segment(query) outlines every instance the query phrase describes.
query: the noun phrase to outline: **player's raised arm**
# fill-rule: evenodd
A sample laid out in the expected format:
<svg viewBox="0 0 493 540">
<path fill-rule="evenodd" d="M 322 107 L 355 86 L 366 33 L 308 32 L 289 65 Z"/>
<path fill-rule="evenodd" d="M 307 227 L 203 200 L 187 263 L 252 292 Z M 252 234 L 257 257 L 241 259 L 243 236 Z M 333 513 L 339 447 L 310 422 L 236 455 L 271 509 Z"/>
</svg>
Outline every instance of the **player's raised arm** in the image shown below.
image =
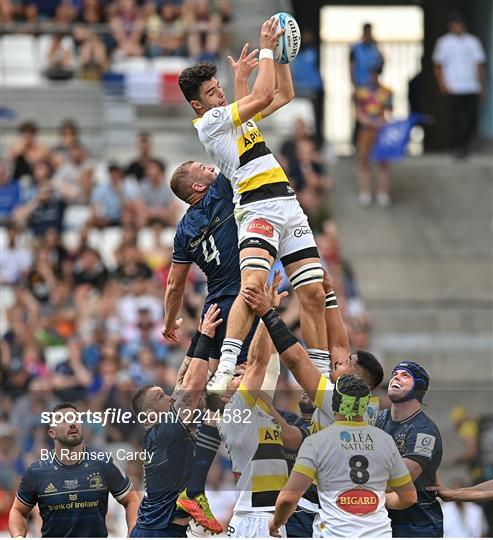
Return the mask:
<svg viewBox="0 0 493 540">
<path fill-rule="evenodd" d="M 232 56 L 228 56 L 228 60 L 234 72 L 235 77 L 234 82 L 235 93 L 234 94 L 234 100 L 237 101 L 247 96 L 249 92 L 248 80 L 252 72 L 258 65 L 258 58 L 257 60 L 258 49 L 255 49 L 248 54 L 249 43 L 246 43 L 243 48 L 238 60 L 235 60 Z"/>
<path fill-rule="evenodd" d="M 242 387 L 247 390 L 251 397 L 256 401 L 262 395 L 263 399 L 270 403 L 273 398 L 273 394 L 279 373 L 279 360 L 277 356 L 277 370 L 276 367 L 276 358 L 272 358 L 272 342 L 267 329 L 263 323 L 259 323 L 249 350 L 247 368 L 242 380 Z M 265 286 L 265 291 L 269 300 L 269 304 L 274 307 L 278 306 L 282 297 L 288 293 L 278 294 L 278 286 L 282 280 L 279 272 L 276 272 L 272 285 L 269 289 Z"/>
<path fill-rule="evenodd" d="M 276 82 L 275 86 L 274 97 L 270 105 L 261 111 L 261 118 L 265 118 L 273 113 L 291 101 L 295 97 L 295 93 L 289 64 L 279 64 L 275 63 L 274 69 Z"/>
<path fill-rule="evenodd" d="M 317 392 L 321 377 L 325 377 L 312 363 L 307 353 L 276 312 L 271 306 L 268 295 L 258 287 L 254 285 L 250 285 L 242 289 L 241 294 L 244 300 L 255 313 L 261 317 L 282 360 L 308 395 L 312 401 L 316 401 Z"/>
<path fill-rule="evenodd" d="M 275 73 L 273 55 L 273 50 L 277 40 L 284 30 L 278 30 L 278 24 L 276 18 L 272 17 L 262 24 L 259 42 L 260 51 L 259 56 L 259 71 L 256 80 L 250 93 L 246 96 L 237 102 L 239 118 L 242 123 L 252 118 L 270 105 L 274 99 L 275 87 Z"/>
<path fill-rule="evenodd" d="M 351 353 L 348 335 L 337 304 L 337 299 L 332 286 L 332 281 L 327 271 L 324 270 L 323 286 L 326 297 L 325 321 L 327 330 L 329 351 L 331 356 L 331 363 L 333 364 L 341 360 L 345 361 L 349 357 Z"/>
<path fill-rule="evenodd" d="M 200 328 L 201 335 L 194 352 L 194 356 L 187 370 L 180 388 L 174 392 L 172 399 L 174 402 L 174 407 L 176 411 L 182 419 L 187 418 L 189 422 L 192 419 L 190 413 L 197 407 L 198 403 L 206 384 L 209 364 L 209 358 L 211 341 L 215 334 L 216 329 L 224 319 L 219 318 L 220 309 L 216 304 L 212 304 L 205 315 Z"/>
</svg>

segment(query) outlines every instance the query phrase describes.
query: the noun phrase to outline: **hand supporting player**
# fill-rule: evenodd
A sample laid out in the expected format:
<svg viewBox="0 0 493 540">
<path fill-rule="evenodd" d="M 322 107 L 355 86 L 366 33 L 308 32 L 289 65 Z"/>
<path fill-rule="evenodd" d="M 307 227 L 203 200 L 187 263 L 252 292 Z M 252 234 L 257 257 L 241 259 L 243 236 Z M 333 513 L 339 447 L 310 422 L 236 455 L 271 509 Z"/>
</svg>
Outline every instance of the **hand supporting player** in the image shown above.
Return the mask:
<svg viewBox="0 0 493 540">
<path fill-rule="evenodd" d="M 276 272 L 272 284 L 269 288 L 265 285 L 262 289 L 256 285 L 248 285 L 241 290 L 241 296 L 247 304 L 257 315 L 262 316 L 266 313 L 273 307 L 278 307 L 282 298 L 288 295 L 287 290 L 279 294 L 278 291 L 278 287 L 282 280 L 280 272 Z"/>
<path fill-rule="evenodd" d="M 282 525 L 277 524 L 275 521 L 274 517 L 272 517 L 269 522 L 269 533 L 271 537 L 281 537 L 280 528 Z"/>
<path fill-rule="evenodd" d="M 427 487 L 425 491 L 432 492 L 437 492 L 441 499 L 446 502 L 455 500 L 455 496 L 458 490 L 453 490 L 449 488 L 442 484 L 438 474 L 436 474 L 435 479 L 435 485 Z"/>
<path fill-rule="evenodd" d="M 220 313 L 220 309 L 217 304 L 212 304 L 207 311 L 203 318 L 200 326 L 199 331 L 210 338 L 214 338 L 215 336 L 216 329 L 223 321 L 223 319 L 218 317 Z"/>
</svg>

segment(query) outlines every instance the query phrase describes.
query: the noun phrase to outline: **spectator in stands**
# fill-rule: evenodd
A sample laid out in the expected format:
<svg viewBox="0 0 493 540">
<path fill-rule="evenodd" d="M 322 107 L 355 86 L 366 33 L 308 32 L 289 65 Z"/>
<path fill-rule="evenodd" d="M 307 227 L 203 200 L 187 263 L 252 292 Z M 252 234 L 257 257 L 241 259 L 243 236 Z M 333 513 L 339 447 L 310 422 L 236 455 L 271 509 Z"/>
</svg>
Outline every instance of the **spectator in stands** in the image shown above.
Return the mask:
<svg viewBox="0 0 493 540">
<path fill-rule="evenodd" d="M 79 51 L 79 75 L 81 79 L 88 80 L 100 80 L 102 76 L 109 66 L 109 62 L 105 42 L 109 42 L 110 36 L 105 32 L 103 32 L 101 27 L 106 24 L 106 17 L 102 0 L 83 0 L 83 4 L 78 13 L 73 34 L 76 45 Z M 99 27 L 94 31 L 94 26 Z"/>
<path fill-rule="evenodd" d="M 293 80 L 297 96 L 307 98 L 312 102 L 316 129 L 316 139 L 319 146 L 324 140 L 323 128 L 324 108 L 324 89 L 322 80 L 319 69 L 319 58 L 318 51 L 315 45 L 313 32 L 306 28 L 302 33 L 303 38 L 300 52 L 292 63 L 292 72 Z"/>
<path fill-rule="evenodd" d="M 120 263 L 115 272 L 114 277 L 125 285 L 130 285 L 134 279 L 148 279 L 152 277 L 152 273 L 148 266 L 144 262 L 142 253 L 140 251 L 137 246 L 129 246 L 121 252 L 120 258 L 121 256 Z"/>
<path fill-rule="evenodd" d="M 54 270 L 51 264 L 49 251 L 45 248 L 38 248 L 36 252 L 34 265 L 29 272 L 26 279 L 26 285 L 29 291 L 36 300 L 41 304 L 45 304 L 49 301 L 51 292 L 53 291 L 57 283 L 57 278 Z"/>
<path fill-rule="evenodd" d="M 0 226 L 6 224 L 11 220 L 14 209 L 21 203 L 21 190 L 18 182 L 14 182 L 11 176 L 9 164 L 5 161 L 0 161 Z"/>
<path fill-rule="evenodd" d="M 88 157 L 87 150 L 79 142 L 74 142 L 68 150 L 68 152 L 52 152 L 52 163 L 56 167 L 56 171 L 53 177 L 53 182 L 58 191 L 64 195 L 68 200 L 82 204 L 89 203 L 92 186 L 94 164 Z"/>
<path fill-rule="evenodd" d="M 470 481 L 474 484 L 481 481 L 480 470 L 478 462 L 478 422 L 472 418 L 466 408 L 458 405 L 453 408 L 450 413 L 450 418 L 462 445 L 462 452 L 453 459 L 454 465 L 467 465 L 470 475 Z"/>
<path fill-rule="evenodd" d="M 75 73 L 76 63 L 75 47 L 71 36 L 61 33 L 57 33 L 52 36 L 50 45 L 48 51 L 47 66 L 43 74 L 50 80 L 67 80 L 73 78 Z"/>
<path fill-rule="evenodd" d="M 133 185 L 125 180 L 123 170 L 117 163 L 111 163 L 108 168 L 110 180 L 108 183 L 100 183 L 94 187 L 91 197 L 91 204 L 92 214 L 86 224 L 86 228 L 95 227 L 101 228 L 109 226 L 119 226 L 125 221 L 138 217 L 134 210 L 135 202 L 137 195 L 137 191 Z"/>
<path fill-rule="evenodd" d="M 379 83 L 380 68 L 376 68 L 371 71 L 370 83 L 366 86 L 360 86 L 355 91 L 355 103 L 357 120 L 360 126 L 357 137 L 357 171 L 359 186 L 358 202 L 363 207 L 368 207 L 372 201 L 372 197 L 370 177 L 370 156 L 380 128 L 384 125 L 392 109 L 392 91 Z M 381 160 L 379 167 L 377 189 L 377 201 L 381 207 L 388 207 L 391 202 L 389 194 L 389 163 Z"/>
<path fill-rule="evenodd" d="M 115 55 L 119 57 L 131 57 L 143 55 L 143 49 L 141 44 L 144 31 L 144 24 L 134 0 L 116 0 L 116 8 L 110 19 L 110 23 L 113 38 L 116 44 L 116 48 Z"/>
<path fill-rule="evenodd" d="M 142 220 L 143 225 L 150 224 L 156 221 L 168 226 L 176 226 L 178 216 L 179 206 L 175 197 L 169 186 L 165 176 L 166 170 L 166 166 L 164 162 L 154 158 L 149 160 L 146 169 L 146 179 L 141 183 L 137 214 Z"/>
<path fill-rule="evenodd" d="M 14 162 L 13 178 L 15 182 L 25 176 L 31 176 L 33 163 L 46 159 L 48 155 L 48 148 L 38 142 L 37 139 L 38 127 L 34 122 L 29 121 L 22 123 L 19 127 L 19 139 L 9 151 L 9 156 Z"/>
<path fill-rule="evenodd" d="M 159 327 L 156 324 L 147 308 L 144 307 L 138 310 L 137 330 L 137 335 L 122 346 L 121 353 L 122 359 L 128 363 L 137 363 L 139 360 L 139 354 L 142 349 L 146 348 L 151 352 L 152 358 L 165 363 L 168 352 L 168 348 L 162 338 Z"/>
<path fill-rule="evenodd" d="M 73 270 L 73 279 L 76 286 L 81 287 L 86 291 L 91 288 L 101 291 L 107 282 L 109 277 L 109 274 L 98 251 L 88 247 L 83 248 L 74 262 L 72 272 Z"/>
<path fill-rule="evenodd" d="M 449 33 L 441 37 L 437 42 L 433 53 L 434 71 L 440 91 L 449 101 L 452 152 L 456 158 L 464 158 L 469 151 L 471 143 L 476 131 L 478 122 L 480 98 L 486 98 L 485 52 L 478 38 L 466 31 L 466 25 L 462 16 L 455 14 L 449 18 Z"/>
<path fill-rule="evenodd" d="M 51 167 L 47 161 L 42 161 L 34 165 L 33 174 L 34 184 L 25 189 L 22 195 L 23 204 L 15 209 L 13 218 L 17 225 L 23 227 L 27 225 L 36 237 L 42 236 L 49 228 L 54 228 L 58 231 L 62 231 L 63 217 L 68 202 L 66 196 L 54 189 L 51 179 L 52 171 Z"/>
<path fill-rule="evenodd" d="M 53 148 L 53 151 L 67 154 L 75 147 L 80 147 L 80 132 L 77 122 L 71 119 L 64 119 L 58 128 L 58 140 L 56 144 Z"/>
<path fill-rule="evenodd" d="M 139 182 L 144 178 L 147 165 L 150 159 L 152 159 L 152 142 L 151 135 L 145 131 L 138 134 L 138 156 L 127 166 L 125 174 L 128 176 L 134 177 Z"/>
<path fill-rule="evenodd" d="M 350 54 L 350 72 L 351 80 L 355 92 L 360 87 L 364 87 L 370 85 L 371 74 L 372 70 L 378 69 L 383 70 L 384 61 L 383 56 L 379 49 L 376 41 L 373 36 L 373 26 L 369 23 L 365 23 L 363 27 L 362 39 L 351 47 Z M 358 137 L 358 133 L 360 125 L 356 117 L 353 135 L 353 142 L 356 146 Z"/>
<path fill-rule="evenodd" d="M 196 62 L 216 61 L 219 53 L 220 39 L 220 30 L 221 18 L 217 12 L 213 13 L 209 8 L 208 0 L 188 0 L 185 6 L 185 22 L 188 33 L 188 50 L 190 55 L 194 58 Z"/>
<path fill-rule="evenodd" d="M 220 45 L 221 50 L 230 50 L 232 46 L 232 28 L 233 16 L 231 4 L 229 0 L 215 0 L 215 7 L 220 18 L 221 24 L 221 28 Z"/>
<path fill-rule="evenodd" d="M 162 4 L 161 13 L 161 18 L 156 14 L 148 18 L 146 24 L 146 55 L 151 58 L 163 56 L 186 56 L 187 54 L 185 39 L 186 30 L 179 7 L 175 4 L 170 2 L 166 2 Z"/>
<path fill-rule="evenodd" d="M 297 194 L 300 204 L 308 218 L 309 223 L 313 233 L 317 234 L 323 232 L 325 223 L 331 219 L 331 214 L 324 199 L 325 194 L 323 190 L 316 188 L 307 188 Z"/>
<path fill-rule="evenodd" d="M 372 78 L 372 74 L 376 69 L 382 72 L 384 61 L 383 57 L 373 36 L 373 26 L 367 22 L 363 27 L 362 39 L 351 47 L 350 54 L 350 60 L 351 80 L 355 88 L 369 85 Z"/>
<path fill-rule="evenodd" d="M 0 283 L 4 285 L 13 285 L 17 284 L 23 280 L 32 264 L 32 255 L 30 250 L 24 247 L 18 246 L 18 230 L 13 223 L 8 223 L 6 227 L 7 235 L 7 245 L 1 249 L 0 266 Z"/>
</svg>

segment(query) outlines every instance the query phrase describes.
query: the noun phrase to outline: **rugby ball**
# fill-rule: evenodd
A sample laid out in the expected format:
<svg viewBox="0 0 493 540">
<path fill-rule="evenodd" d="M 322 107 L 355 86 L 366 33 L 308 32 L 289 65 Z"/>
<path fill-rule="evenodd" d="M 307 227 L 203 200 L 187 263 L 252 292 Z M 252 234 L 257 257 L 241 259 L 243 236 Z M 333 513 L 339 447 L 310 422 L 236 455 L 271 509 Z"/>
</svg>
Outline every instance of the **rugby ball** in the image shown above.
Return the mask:
<svg viewBox="0 0 493 540">
<path fill-rule="evenodd" d="M 285 33 L 280 36 L 273 50 L 274 57 L 274 61 L 280 64 L 286 64 L 291 62 L 297 55 L 299 51 L 301 43 L 301 35 L 299 27 L 293 16 L 285 12 L 279 12 L 273 16 L 278 20 L 278 29 L 285 29 Z"/>
</svg>

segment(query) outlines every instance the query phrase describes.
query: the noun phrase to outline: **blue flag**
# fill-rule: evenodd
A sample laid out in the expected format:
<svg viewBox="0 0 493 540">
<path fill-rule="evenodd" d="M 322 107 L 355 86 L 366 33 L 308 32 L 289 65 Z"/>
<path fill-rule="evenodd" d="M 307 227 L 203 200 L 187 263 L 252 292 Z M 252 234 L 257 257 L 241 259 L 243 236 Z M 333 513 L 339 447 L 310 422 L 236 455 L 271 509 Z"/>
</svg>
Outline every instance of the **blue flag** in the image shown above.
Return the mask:
<svg viewBox="0 0 493 540">
<path fill-rule="evenodd" d="M 406 120 L 395 121 L 389 122 L 380 129 L 372 151 L 371 157 L 372 161 L 385 161 L 401 159 L 404 155 L 409 139 L 411 129 L 416 124 L 422 120 L 422 114 L 413 113 Z"/>
</svg>

